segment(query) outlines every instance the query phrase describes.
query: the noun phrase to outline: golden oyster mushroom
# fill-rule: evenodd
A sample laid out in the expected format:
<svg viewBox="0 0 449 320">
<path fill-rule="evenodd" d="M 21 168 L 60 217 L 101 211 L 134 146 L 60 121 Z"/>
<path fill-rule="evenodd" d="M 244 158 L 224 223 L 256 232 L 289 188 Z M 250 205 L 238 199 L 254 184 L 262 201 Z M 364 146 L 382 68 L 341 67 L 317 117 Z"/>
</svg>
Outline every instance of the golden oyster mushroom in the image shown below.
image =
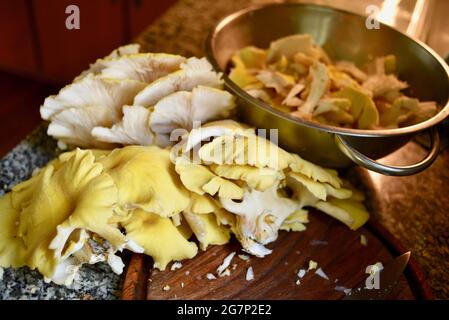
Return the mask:
<svg viewBox="0 0 449 320">
<path fill-rule="evenodd" d="M 194 213 L 189 210 L 184 210 L 183 215 L 191 229 L 200 243 L 200 248 L 205 251 L 209 245 L 223 245 L 229 242 L 230 238 L 230 229 L 221 225 L 217 224 L 216 218 L 213 213 L 208 213 L 202 214 Z"/>
<path fill-rule="evenodd" d="M 234 180 L 238 180 L 243 181 L 247 184 L 249 188 L 254 189 L 260 191 L 264 191 L 268 189 L 275 184 L 277 184 L 285 178 L 283 171 L 279 171 L 271 168 L 259 168 L 248 165 L 228 165 L 230 164 L 221 165 L 211 164 L 209 167 L 212 172 L 223 178 Z"/>
<path fill-rule="evenodd" d="M 105 171 L 111 176 L 118 189 L 118 203 L 121 208 L 126 210 L 135 208 L 139 208 L 145 211 L 158 214 L 163 217 L 169 217 L 182 211 L 190 204 L 189 192 L 183 186 L 170 159 L 170 151 L 154 146 L 130 146 L 120 149 L 115 149 L 108 155 L 97 160 L 103 166 Z"/>
<path fill-rule="evenodd" d="M 2 211 L 1 219 L 5 219 L 5 223 L 1 225 L 0 234 L 4 236 L 10 247 L 15 248 L 15 252 L 0 250 L 0 259 L 3 265 L 16 267 L 25 265 L 33 269 L 37 268 L 44 276 L 46 280 L 67 285 L 71 283 L 79 267 L 84 263 L 95 263 L 94 258 L 90 261 L 76 259 L 75 255 L 82 251 L 87 251 L 86 240 L 90 237 L 88 233 L 95 233 L 110 243 L 112 247 L 119 248 L 127 244 L 127 240 L 117 227 L 108 222 L 114 213 L 113 208 L 118 201 L 117 190 L 111 177 L 104 173 L 102 166 L 96 162 L 93 152 L 77 150 L 65 154 L 42 169 L 29 180 L 22 183 L 13 188 L 12 192 L 0 200 L 2 207 L 6 206 L 4 216 Z M 14 221 L 14 228 L 10 225 Z"/>
<path fill-rule="evenodd" d="M 243 195 L 243 189 L 236 184 L 220 177 L 216 175 L 205 166 L 195 163 L 184 157 L 180 157 L 176 159 L 175 170 L 178 173 L 183 184 L 187 189 L 199 195 L 202 195 L 206 193 L 213 196 L 218 194 L 218 196 L 233 199 L 241 199 Z"/>
<path fill-rule="evenodd" d="M 271 168 L 277 170 L 282 170 L 288 167 L 291 160 L 291 155 L 268 140 L 253 134 L 246 134 L 245 136 L 239 135 L 226 135 L 215 138 L 212 142 L 205 144 L 200 148 L 198 153 L 201 160 L 206 163 L 213 163 L 219 165 L 229 164 L 254 166 L 258 168 Z"/>
<path fill-rule="evenodd" d="M 20 216 L 20 210 L 14 208 L 12 205 L 11 193 L 9 193 L 0 198 L 0 267 L 12 267 L 16 268 L 24 266 L 26 264 L 25 260 L 27 255 L 26 247 L 23 239 L 18 236 L 18 223 Z"/>
<path fill-rule="evenodd" d="M 331 95 L 336 98 L 344 98 L 350 100 L 351 104 L 351 113 L 356 120 L 358 128 L 363 129 L 368 129 L 373 128 L 379 125 L 379 112 L 370 96 L 365 92 L 354 87 L 346 87 Z"/>
<path fill-rule="evenodd" d="M 152 257 L 154 261 L 154 267 L 160 270 L 164 270 L 170 261 L 176 261 L 193 258 L 197 253 L 197 247 L 194 242 L 190 242 L 184 237 L 182 232 L 175 226 L 170 218 L 164 218 L 157 214 L 144 211 L 140 209 L 135 209 L 127 220 L 123 221 L 122 224 L 126 231 L 126 235 L 135 242 L 144 248 L 144 253 Z"/>
</svg>

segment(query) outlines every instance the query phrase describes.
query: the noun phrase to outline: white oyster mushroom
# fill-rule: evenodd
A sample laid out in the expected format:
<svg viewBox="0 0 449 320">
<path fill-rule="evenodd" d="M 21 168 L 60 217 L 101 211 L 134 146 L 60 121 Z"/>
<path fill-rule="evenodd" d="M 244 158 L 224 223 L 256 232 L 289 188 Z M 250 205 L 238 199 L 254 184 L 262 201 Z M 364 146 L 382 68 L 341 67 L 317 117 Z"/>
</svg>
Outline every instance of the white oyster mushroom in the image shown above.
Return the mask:
<svg viewBox="0 0 449 320">
<path fill-rule="evenodd" d="M 179 91 L 191 91 L 195 86 L 201 85 L 216 88 L 222 88 L 223 84 L 223 81 L 220 74 L 214 71 L 211 64 L 204 58 L 199 59 L 194 57 L 189 59 L 184 63 L 182 63 L 179 70 L 157 80 L 150 84 L 137 94 L 134 100 L 134 105 L 140 105 L 146 107 L 153 106 L 162 98 L 172 93 Z"/>
<path fill-rule="evenodd" d="M 230 266 L 231 262 L 234 257 L 236 253 L 237 252 L 233 252 L 224 258 L 224 259 L 221 265 L 218 266 L 217 270 L 216 270 L 218 275 L 224 274 L 222 273 Z"/>
<path fill-rule="evenodd" d="M 102 142 L 115 143 L 126 145 L 152 145 L 154 136 L 150 129 L 149 124 L 150 110 L 140 106 L 123 106 L 123 119 L 119 122 L 115 124 L 110 128 L 106 127 L 94 127 L 91 133 L 94 138 Z"/>
<path fill-rule="evenodd" d="M 150 118 L 150 126 L 157 135 L 168 136 L 176 129 L 184 129 L 188 131 L 192 130 L 194 123 L 202 124 L 217 119 L 229 117 L 232 111 L 235 107 L 235 99 L 231 94 L 225 91 L 208 87 L 198 86 L 190 92 L 182 91 L 174 93 L 160 100 L 155 106 Z"/>
<path fill-rule="evenodd" d="M 284 220 L 294 212 L 299 209 L 298 202 L 288 198 L 281 197 L 278 193 L 278 183 L 270 188 L 263 192 L 255 190 L 245 190 L 243 198 L 240 202 L 236 202 L 231 199 L 219 198 L 220 202 L 224 209 L 239 216 L 236 228 L 238 228 L 243 238 L 248 238 L 254 240 L 263 245 L 267 244 L 276 240 L 278 235 L 278 231 Z"/>
<path fill-rule="evenodd" d="M 144 83 L 129 80 L 125 81 L 120 81 L 100 78 L 89 75 L 79 81 L 65 87 L 55 96 L 48 97 L 45 101 L 40 110 L 42 118 L 47 120 L 51 120 L 47 133 L 66 144 L 71 144 L 84 147 L 104 147 L 108 145 L 97 141 L 91 134 L 92 129 L 97 126 L 110 127 L 115 123 L 120 121 L 122 106 L 131 102 L 135 94 L 144 87 Z"/>
<path fill-rule="evenodd" d="M 107 144 L 99 142 L 90 134 L 93 128 L 100 125 L 105 126 L 109 126 L 119 119 L 115 113 L 110 110 L 107 106 L 101 105 L 99 106 L 90 106 L 75 108 L 69 108 L 62 111 L 55 115 L 48 127 L 47 133 L 65 144 L 70 144 L 82 147 L 105 147 Z"/>
<path fill-rule="evenodd" d="M 98 75 L 102 77 L 121 80 L 125 80 L 127 79 L 150 83 L 179 69 L 181 63 L 185 61 L 184 57 L 177 55 L 158 53 L 142 53 L 138 54 L 125 55 L 117 59 L 113 59 L 104 61 L 104 68 Z"/>
<path fill-rule="evenodd" d="M 164 148 L 170 146 L 175 142 L 171 140 L 176 140 L 176 138 L 171 139 L 170 135 L 166 134 L 157 134 L 155 135 L 154 144 L 162 148 Z"/>
<path fill-rule="evenodd" d="M 91 73 L 96 74 L 100 72 L 105 68 L 105 63 L 107 60 L 114 59 L 118 58 L 124 55 L 133 54 L 137 54 L 140 49 L 140 44 L 130 44 L 128 45 L 122 46 L 118 48 L 113 50 L 109 55 L 102 59 L 97 59 L 95 63 L 90 64 L 88 69 L 83 71 L 80 75 L 75 78 L 74 81 L 78 81 L 86 76 Z"/>
<path fill-rule="evenodd" d="M 111 112 L 119 114 L 123 105 L 131 103 L 134 97 L 145 85 L 144 83 L 130 80 L 124 81 L 115 80 L 111 79 L 99 78 L 92 75 L 88 75 L 81 80 L 68 85 L 61 89 L 57 95 L 47 97 L 40 109 L 41 117 L 45 120 L 49 120 L 55 115 L 65 109 L 70 108 L 76 108 L 88 106 L 107 106 Z"/>
</svg>

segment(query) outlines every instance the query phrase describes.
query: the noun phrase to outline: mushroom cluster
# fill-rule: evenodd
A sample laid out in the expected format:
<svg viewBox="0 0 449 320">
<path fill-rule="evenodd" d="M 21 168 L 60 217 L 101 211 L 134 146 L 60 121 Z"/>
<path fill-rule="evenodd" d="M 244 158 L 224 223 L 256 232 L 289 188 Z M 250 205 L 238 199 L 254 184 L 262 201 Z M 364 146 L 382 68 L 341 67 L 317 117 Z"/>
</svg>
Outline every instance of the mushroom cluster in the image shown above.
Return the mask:
<svg viewBox="0 0 449 320">
<path fill-rule="evenodd" d="M 76 149 L 62 154 L 39 171 L 30 179 L 17 185 L 0 200 L 0 267 L 27 267 L 38 270 L 47 280 L 60 284 L 71 285 L 81 265 L 105 261 L 119 275 L 123 270 L 124 264 L 116 253 L 125 249 L 149 255 L 153 258 L 155 268 L 164 270 L 169 262 L 192 258 L 197 254 L 198 246 L 205 251 L 209 245 L 222 245 L 228 242 L 233 233 L 247 253 L 262 257 L 272 252 L 264 246 L 276 240 L 279 230 L 303 231 L 308 220 L 306 207 L 315 207 L 341 221 L 352 229 L 360 227 L 369 217 L 362 203 L 363 196 L 340 178 L 335 171 L 319 167 L 283 150 L 265 139 L 256 135 L 255 130 L 230 119 L 210 123 L 185 135 L 180 143 L 171 148 L 163 149 L 157 146 L 129 146 L 108 151 Z"/>
<path fill-rule="evenodd" d="M 332 126 L 363 129 L 375 129 L 404 127 L 429 119 L 437 113 L 437 105 L 433 101 L 421 102 L 417 99 L 406 96 L 402 91 L 408 87 L 407 83 L 397 78 L 396 57 L 392 55 L 377 58 L 360 68 L 350 61 L 340 61 L 333 63 L 324 50 L 314 42 L 312 37 L 306 33 L 284 37 L 272 42 L 267 50 L 251 46 L 243 48 L 232 56 L 233 67 L 229 75 L 230 79 L 252 96 L 261 100 L 273 107 L 296 117 Z"/>
<path fill-rule="evenodd" d="M 12 191 L 0 199 L 0 266 L 17 268 L 24 266 L 37 270 L 49 281 L 70 286 L 82 264 L 93 264 L 103 261 L 107 262 L 115 273 L 122 273 L 124 265 L 121 259 L 116 253 L 125 249 L 140 253 L 144 252 L 153 258 L 155 267 L 164 269 L 170 261 L 191 258 L 197 254 L 197 245 L 187 240 L 192 235 L 189 226 L 175 218 L 191 204 L 190 192 L 183 187 L 171 161 L 169 151 L 155 146 L 130 146 L 112 151 L 84 150 L 79 149 L 64 153 L 39 171 L 30 179 L 15 186 Z"/>
<path fill-rule="evenodd" d="M 230 120 L 225 120 L 210 123 L 201 128 L 192 130 L 172 152 L 176 170 L 183 184 L 192 194 L 193 204 L 189 211 L 183 214 L 187 221 L 194 219 L 208 219 L 207 215 L 213 214 L 219 226 L 229 230 L 236 236 L 245 251 L 261 258 L 272 252 L 264 246 L 276 240 L 279 230 L 303 231 L 308 220 L 306 207 L 314 207 L 328 214 L 344 223 L 352 229 L 357 229 L 367 221 L 369 215 L 362 203 L 364 199 L 363 194 L 353 189 L 348 183 L 339 178 L 336 171 L 320 167 L 282 149 L 265 138 L 257 135 L 254 129 Z M 204 249 L 208 244 L 207 229 L 202 228 L 200 232 L 193 230 Z"/>
<path fill-rule="evenodd" d="M 108 149 L 122 145 L 157 145 L 164 147 L 171 145 L 182 132 L 177 132 L 173 139 L 170 135 L 176 129 L 188 131 L 196 124 L 230 117 L 235 107 L 234 97 L 222 89 L 223 83 L 220 73 L 215 72 L 209 62 L 204 58 L 186 58 L 181 56 L 161 53 L 139 53 L 139 45 L 133 44 L 116 49 L 106 57 L 98 60 L 76 78 L 74 82 L 62 88 L 58 94 L 47 98 L 40 110 L 42 118 L 49 121 L 48 134 L 58 139 L 60 147 L 71 146 Z"/>
</svg>

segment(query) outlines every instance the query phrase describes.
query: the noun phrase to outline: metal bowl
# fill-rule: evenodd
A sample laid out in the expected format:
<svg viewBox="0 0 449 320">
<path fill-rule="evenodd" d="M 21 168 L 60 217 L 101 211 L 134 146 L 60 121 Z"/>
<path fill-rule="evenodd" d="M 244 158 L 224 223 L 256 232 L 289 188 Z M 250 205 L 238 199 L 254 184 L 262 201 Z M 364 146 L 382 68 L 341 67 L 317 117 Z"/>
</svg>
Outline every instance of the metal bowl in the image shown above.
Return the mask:
<svg viewBox="0 0 449 320">
<path fill-rule="evenodd" d="M 365 24 L 366 17 L 341 10 L 310 4 L 276 4 L 265 6 L 253 7 L 239 11 L 224 18 L 217 24 L 207 40 L 206 47 L 208 58 L 216 69 L 224 73 L 225 87 L 238 97 L 239 112 L 242 120 L 258 128 L 277 129 L 280 146 L 318 164 L 328 167 L 343 168 L 350 166 L 354 162 L 368 169 L 387 175 L 408 175 L 417 173 L 431 165 L 438 155 L 440 140 L 435 126 L 444 120 L 449 114 L 449 68 L 436 53 L 425 45 L 382 23 L 379 29 L 368 29 Z M 427 121 L 403 128 L 383 130 L 364 130 L 333 127 L 293 117 L 275 109 L 248 94 L 226 76 L 226 69 L 233 53 L 246 46 L 253 45 L 266 49 L 272 40 L 296 33 L 306 33 L 312 35 L 316 42 L 324 48 L 331 58 L 349 60 L 359 63 L 363 63 L 374 57 L 390 54 L 396 55 L 399 78 L 409 83 L 409 94 L 423 101 L 430 100 L 436 101 L 440 107 L 439 113 Z M 429 133 L 431 141 L 430 151 L 427 157 L 418 163 L 408 166 L 397 167 L 384 165 L 374 160 L 385 156 L 400 148 L 416 135 L 425 131 Z"/>
</svg>

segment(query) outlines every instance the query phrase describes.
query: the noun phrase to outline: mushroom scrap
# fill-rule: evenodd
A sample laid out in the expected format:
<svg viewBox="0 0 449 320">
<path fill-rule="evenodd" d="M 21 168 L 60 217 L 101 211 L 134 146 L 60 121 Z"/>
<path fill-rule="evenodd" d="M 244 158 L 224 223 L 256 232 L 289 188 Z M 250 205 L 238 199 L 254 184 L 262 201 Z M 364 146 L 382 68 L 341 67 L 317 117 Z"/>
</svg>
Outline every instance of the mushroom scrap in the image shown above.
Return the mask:
<svg viewBox="0 0 449 320">
<path fill-rule="evenodd" d="M 434 101 L 423 102 L 406 96 L 402 91 L 408 88 L 408 84 L 397 77 L 396 59 L 394 55 L 376 58 L 360 68 L 353 62 L 343 60 L 333 63 L 322 48 L 316 44 L 311 36 L 306 34 L 298 34 L 284 37 L 272 42 L 267 50 L 251 46 L 242 48 L 231 57 L 233 65 L 228 77 L 252 96 L 261 100 L 272 107 L 296 117 L 332 126 L 362 129 L 375 129 L 404 127 L 427 120 L 437 113 L 437 105 Z"/>
</svg>

